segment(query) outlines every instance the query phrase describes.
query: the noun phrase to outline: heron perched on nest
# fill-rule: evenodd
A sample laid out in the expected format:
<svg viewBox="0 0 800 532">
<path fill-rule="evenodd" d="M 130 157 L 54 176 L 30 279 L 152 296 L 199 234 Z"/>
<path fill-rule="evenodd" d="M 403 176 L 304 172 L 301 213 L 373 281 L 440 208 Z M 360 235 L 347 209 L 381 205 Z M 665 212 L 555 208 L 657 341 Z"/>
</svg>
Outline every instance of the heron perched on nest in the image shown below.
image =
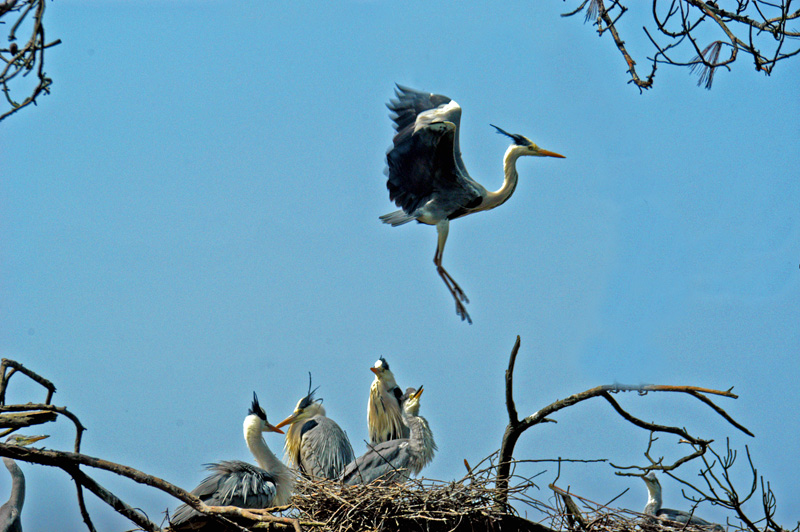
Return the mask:
<svg viewBox="0 0 800 532">
<path fill-rule="evenodd" d="M 647 476 L 642 477 L 646 485 L 648 492 L 648 501 L 643 511 L 644 515 L 653 516 L 661 520 L 672 522 L 683 525 L 695 525 L 707 527 L 714 532 L 724 532 L 725 528 L 718 524 L 712 523 L 696 516 L 691 513 L 679 510 L 666 508 L 662 508 L 662 489 L 659 481 L 654 473 L 650 472 Z"/>
<path fill-rule="evenodd" d="M 388 362 L 381 356 L 370 369 L 374 373 L 375 377 L 371 385 L 368 403 L 368 428 L 370 441 L 372 445 L 395 439 L 409 437 L 409 430 L 402 420 L 401 406 L 400 401 L 403 393 L 397 384 Z"/>
<path fill-rule="evenodd" d="M 235 460 L 217 462 L 206 467 L 212 473 L 191 492 L 206 504 L 213 506 L 235 506 L 243 508 L 266 508 L 283 505 L 289 502 L 294 484 L 292 473 L 271 451 L 262 436 L 262 432 L 275 432 L 283 434 L 281 430 L 268 422 L 266 414 L 254 391 L 252 404 L 243 424 L 244 440 L 260 467 L 256 467 L 246 462 Z M 185 504 L 177 508 L 171 520 L 172 527 L 180 525 L 199 515 L 196 510 Z"/>
<path fill-rule="evenodd" d="M 427 420 L 419 415 L 420 397 L 423 391 L 423 386 L 417 390 L 409 387 L 402 397 L 403 422 L 410 428 L 410 437 L 387 441 L 371 446 L 368 451 L 347 466 L 341 478 L 344 483 L 349 485 L 369 483 L 379 479 L 387 481 L 401 481 L 419 473 L 432 460 L 437 447 Z"/>
<path fill-rule="evenodd" d="M 461 106 L 446 96 L 418 91 L 397 85 L 396 98 L 387 105 L 392 112 L 396 133 L 393 139 L 393 146 L 387 154 L 388 172 L 387 186 L 390 198 L 402 209 L 379 217 L 383 222 L 396 226 L 415 220 L 421 223 L 437 226 L 438 240 L 434 261 L 437 271 L 455 300 L 457 314 L 464 320 L 472 321 L 463 304 L 470 302 L 464 292 L 442 265 L 442 258 L 451 220 L 470 214 L 495 208 L 508 200 L 516 188 L 518 177 L 516 162 L 519 157 L 528 156 L 565 158 L 559 154 L 542 149 L 525 136 L 509 133 L 495 126 L 498 133 L 508 136 L 514 143 L 504 152 L 504 180 L 501 188 L 493 192 L 486 189 L 470 177 L 462 159 L 459 144 Z"/>
<path fill-rule="evenodd" d="M 311 389 L 310 374 L 308 394 L 299 401 L 293 413 L 278 424 L 277 429 L 290 424 L 286 434 L 285 447 L 288 463 L 307 476 L 331 479 L 338 478 L 345 466 L 355 458 L 352 447 L 345 433 L 336 422 L 327 417 L 321 399 L 314 399 L 315 390 Z"/>
<path fill-rule="evenodd" d="M 13 459 L 6 457 L 2 457 L 3 461 L 11 475 L 11 490 L 9 500 L 0 507 L 0 532 L 22 532 L 21 519 L 21 511 L 24 503 L 25 495 L 25 479 L 21 469 Z M 26 446 L 48 437 L 47 435 L 29 436 L 13 434 L 7 438 L 6 443 L 11 445 Z"/>
</svg>

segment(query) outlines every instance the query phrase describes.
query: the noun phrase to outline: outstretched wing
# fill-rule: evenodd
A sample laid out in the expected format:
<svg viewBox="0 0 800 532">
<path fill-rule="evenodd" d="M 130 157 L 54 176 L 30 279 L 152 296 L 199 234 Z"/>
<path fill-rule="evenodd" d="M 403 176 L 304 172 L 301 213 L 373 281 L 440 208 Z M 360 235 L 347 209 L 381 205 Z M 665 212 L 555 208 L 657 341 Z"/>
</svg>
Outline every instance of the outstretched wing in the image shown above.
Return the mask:
<svg viewBox="0 0 800 532">
<path fill-rule="evenodd" d="M 276 479 L 266 471 L 243 461 L 223 461 L 205 466 L 211 473 L 191 492 L 209 505 L 218 506 L 230 505 L 245 508 L 267 508 L 271 506 L 276 494 Z M 198 514 L 193 508 L 184 504 L 177 508 L 171 520 L 173 526 L 181 524 Z"/>
<path fill-rule="evenodd" d="M 459 144 L 461 109 L 457 103 L 445 96 L 420 92 L 398 85 L 396 91 L 397 98 L 388 103 L 396 129 L 392 147 L 387 154 L 388 172 L 387 186 L 392 200 L 408 214 L 413 213 L 433 200 L 428 206 L 429 215 L 443 219 L 460 209 L 473 208 L 480 204 L 486 190 L 469 177 L 462 159 Z"/>
</svg>

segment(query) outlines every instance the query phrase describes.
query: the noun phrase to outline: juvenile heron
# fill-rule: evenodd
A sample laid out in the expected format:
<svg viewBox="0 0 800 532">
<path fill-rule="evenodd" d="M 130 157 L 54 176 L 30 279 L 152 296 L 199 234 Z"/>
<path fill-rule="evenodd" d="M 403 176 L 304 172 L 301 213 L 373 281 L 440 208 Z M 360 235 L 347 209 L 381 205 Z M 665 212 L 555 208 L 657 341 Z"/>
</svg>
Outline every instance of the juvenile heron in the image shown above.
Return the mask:
<svg viewBox="0 0 800 532">
<path fill-rule="evenodd" d="M 346 435 L 336 422 L 327 417 L 320 399 L 315 401 L 314 394 L 316 390 L 311 390 L 311 382 L 309 377 L 309 393 L 299 401 L 293 413 L 278 424 L 277 429 L 290 424 L 286 434 L 285 447 L 286 456 L 289 464 L 307 476 L 331 479 L 338 478 L 345 466 L 354 459 L 354 454 L 350 443 Z"/>
<path fill-rule="evenodd" d="M 724 532 L 725 529 L 721 525 L 710 522 L 695 516 L 688 512 L 666 508 L 662 508 L 662 489 L 659 481 L 654 472 L 650 472 L 647 476 L 642 477 L 648 490 L 648 501 L 643 512 L 646 515 L 653 516 L 661 520 L 670 521 L 679 524 L 687 525 L 685 524 L 704 526 L 715 532 Z"/>
<path fill-rule="evenodd" d="M 380 357 L 370 369 L 374 373 L 375 377 L 371 385 L 368 403 L 368 427 L 370 442 L 374 444 L 396 439 L 409 437 L 409 430 L 402 420 L 400 400 L 403 393 L 397 384 L 385 358 Z"/>
<path fill-rule="evenodd" d="M 419 400 L 424 388 L 420 386 L 419 391 L 409 387 L 403 397 L 403 419 L 410 429 L 410 437 L 392 440 L 370 446 L 366 453 L 347 466 L 341 478 L 344 483 L 350 485 L 370 483 L 378 479 L 386 481 L 404 481 L 412 475 L 417 475 L 432 460 L 437 447 L 427 420 L 419 415 L 420 404 Z"/>
<path fill-rule="evenodd" d="M 21 513 L 24 502 L 25 494 L 25 479 L 21 469 L 13 459 L 6 457 L 2 457 L 3 461 L 11 475 L 11 490 L 9 500 L 0 507 L 0 532 L 22 532 L 21 519 Z M 16 435 L 10 435 L 6 441 L 7 444 L 25 446 L 48 437 L 47 435 L 32 436 Z"/>
<path fill-rule="evenodd" d="M 455 300 L 457 313 L 463 320 L 473 323 L 463 304 L 469 302 L 467 296 L 442 265 L 442 256 L 448 233 L 450 220 L 469 214 L 495 208 L 508 200 L 515 190 L 518 179 L 516 160 L 522 156 L 531 156 L 565 158 L 559 154 L 542 149 L 525 136 L 509 133 L 495 126 L 496 131 L 511 138 L 513 143 L 504 154 L 504 183 L 496 192 L 489 191 L 470 177 L 462 160 L 459 144 L 461 108 L 456 102 L 443 95 L 421 92 L 397 84 L 396 98 L 386 105 L 391 110 L 396 132 L 392 147 L 387 154 L 388 170 L 387 186 L 390 198 L 402 209 L 379 217 L 383 222 L 396 226 L 415 220 L 421 223 L 437 226 L 438 240 L 434 261 L 437 271 Z"/>
<path fill-rule="evenodd" d="M 236 460 L 224 461 L 207 465 L 206 469 L 212 472 L 191 492 L 210 506 L 224 506 L 229 505 L 244 508 L 267 508 L 286 504 L 290 499 L 294 482 L 291 471 L 271 452 L 262 435 L 263 432 L 275 432 L 283 434 L 281 430 L 268 423 L 265 411 L 259 404 L 257 396 L 254 391 L 252 404 L 243 423 L 244 440 L 260 467 L 256 467 L 246 462 Z M 185 504 L 177 508 L 171 520 L 172 527 L 181 525 L 199 514 L 196 510 Z"/>
</svg>

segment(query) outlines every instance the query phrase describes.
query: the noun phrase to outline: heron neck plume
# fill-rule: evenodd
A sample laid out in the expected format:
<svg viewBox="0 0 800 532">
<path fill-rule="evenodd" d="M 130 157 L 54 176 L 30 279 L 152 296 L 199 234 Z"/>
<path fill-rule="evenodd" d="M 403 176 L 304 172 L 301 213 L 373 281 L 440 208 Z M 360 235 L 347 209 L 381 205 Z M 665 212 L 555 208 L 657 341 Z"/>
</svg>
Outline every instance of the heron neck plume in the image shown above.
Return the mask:
<svg viewBox="0 0 800 532">
<path fill-rule="evenodd" d="M 300 468 L 300 458 L 302 438 L 302 430 L 306 420 L 309 420 L 318 415 L 325 416 L 326 412 L 323 406 L 318 403 L 313 403 L 304 410 L 305 417 L 301 420 L 291 423 L 286 433 L 284 449 L 285 449 L 285 456 L 290 466 Z"/>
<path fill-rule="evenodd" d="M 411 415 L 406 413 L 404 420 L 406 424 L 410 429 L 409 446 L 414 455 L 413 463 L 410 468 L 415 475 L 419 473 L 427 464 L 431 462 L 434 456 L 434 452 L 438 449 L 435 443 L 432 432 L 426 419 L 415 414 Z"/>
<path fill-rule="evenodd" d="M 261 422 L 260 418 L 254 415 L 250 415 L 245 419 L 244 426 L 244 437 L 248 447 L 261 468 L 279 477 L 276 487 L 277 491 L 273 505 L 281 505 L 285 504 L 289 501 L 293 487 L 293 479 L 290 471 L 272 452 L 267 445 L 262 435 Z"/>
<path fill-rule="evenodd" d="M 371 386 L 368 407 L 368 424 L 370 440 L 373 444 L 392 439 L 392 434 L 396 439 L 404 433 L 400 407 L 396 397 L 390 392 L 397 386 L 392 375 L 390 382 L 386 377 L 382 380 L 375 378 Z"/>
<path fill-rule="evenodd" d="M 500 189 L 494 192 L 488 191 L 485 199 L 479 209 L 486 210 L 494 208 L 506 202 L 514 192 L 516 188 L 518 180 L 518 173 L 516 169 L 516 161 L 522 154 L 521 147 L 516 145 L 511 145 L 506 151 L 504 157 L 504 181 Z"/>
<path fill-rule="evenodd" d="M 24 501 L 25 493 L 25 481 L 24 476 L 20 468 L 15 461 L 7 457 L 3 457 L 3 462 L 11 474 L 12 480 L 11 495 L 7 504 L 21 510 Z"/>
</svg>

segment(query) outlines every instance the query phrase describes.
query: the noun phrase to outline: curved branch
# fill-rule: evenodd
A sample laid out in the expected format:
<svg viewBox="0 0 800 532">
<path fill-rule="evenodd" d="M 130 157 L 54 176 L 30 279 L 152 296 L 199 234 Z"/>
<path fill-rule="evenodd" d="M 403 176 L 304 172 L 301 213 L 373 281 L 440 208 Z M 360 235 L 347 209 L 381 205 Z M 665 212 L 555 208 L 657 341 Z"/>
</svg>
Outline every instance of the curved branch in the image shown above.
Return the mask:
<svg viewBox="0 0 800 532">
<path fill-rule="evenodd" d="M 706 395 L 716 395 L 735 399 L 738 397 L 729 390 L 724 391 L 692 386 L 652 385 L 626 385 L 618 384 L 598 386 L 554 402 L 521 420 L 517 419 L 517 413 L 513 397 L 513 372 L 520 344 L 519 335 L 509 358 L 509 365 L 506 371 L 506 401 L 509 417 L 509 421 L 504 432 L 499 453 L 500 461 L 497 468 L 495 506 L 500 511 L 508 506 L 509 481 L 514 448 L 519 438 L 527 429 L 544 422 L 553 422 L 548 416 L 573 405 L 597 397 L 603 397 L 621 417 L 634 425 L 652 432 L 669 433 L 679 436 L 703 449 L 707 447 L 709 441 L 695 437 L 683 428 L 647 422 L 632 415 L 624 409 L 619 404 L 610 394 L 614 393 L 635 391 L 642 395 L 652 392 L 674 392 L 687 394 L 700 399 L 735 427 L 752 436 L 750 432 L 711 401 Z M 680 460 L 687 461 L 698 457 L 693 454 Z"/>
<path fill-rule="evenodd" d="M 83 473 L 76 466 L 83 465 L 108 471 L 130 479 L 138 483 L 156 488 L 184 502 L 201 513 L 209 515 L 216 519 L 222 519 L 228 525 L 245 530 L 226 518 L 236 516 L 246 517 L 258 522 L 267 522 L 279 525 L 292 526 L 297 530 L 300 522 L 293 519 L 268 514 L 269 509 L 255 511 L 232 507 L 218 507 L 206 505 L 203 501 L 193 494 L 160 478 L 146 474 L 134 468 L 83 454 L 52 450 L 30 448 L 0 443 L 0 455 L 33 463 L 60 468 L 73 476 L 78 483 L 99 496 L 103 501 L 112 506 L 115 510 L 147 530 L 161 530 L 158 526 L 152 523 Z"/>
</svg>

